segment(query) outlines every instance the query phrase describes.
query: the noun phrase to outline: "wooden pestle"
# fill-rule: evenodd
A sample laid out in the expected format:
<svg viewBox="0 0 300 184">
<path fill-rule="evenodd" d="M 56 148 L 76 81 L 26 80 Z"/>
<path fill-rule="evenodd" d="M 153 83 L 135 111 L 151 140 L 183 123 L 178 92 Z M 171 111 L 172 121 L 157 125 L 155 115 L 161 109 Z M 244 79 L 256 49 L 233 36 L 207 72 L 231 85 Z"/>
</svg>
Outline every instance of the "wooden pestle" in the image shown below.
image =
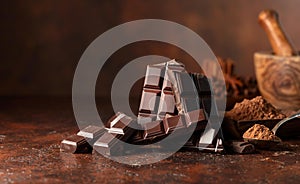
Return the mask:
<svg viewBox="0 0 300 184">
<path fill-rule="evenodd" d="M 296 53 L 292 46 L 288 40 L 280 25 L 277 12 L 273 10 L 263 10 L 259 15 L 259 23 L 265 31 L 271 44 L 273 50 L 276 55 L 281 56 L 291 56 L 295 53 Z"/>
</svg>

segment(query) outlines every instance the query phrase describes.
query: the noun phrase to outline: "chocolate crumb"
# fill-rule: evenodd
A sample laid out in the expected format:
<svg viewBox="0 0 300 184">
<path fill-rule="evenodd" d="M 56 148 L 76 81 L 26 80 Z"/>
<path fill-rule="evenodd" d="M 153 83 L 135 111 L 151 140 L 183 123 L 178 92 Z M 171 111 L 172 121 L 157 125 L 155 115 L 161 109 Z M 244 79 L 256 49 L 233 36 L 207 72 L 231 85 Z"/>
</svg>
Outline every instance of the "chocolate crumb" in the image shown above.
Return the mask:
<svg viewBox="0 0 300 184">
<path fill-rule="evenodd" d="M 0 142 L 1 144 L 4 140 L 6 136 L 4 135 L 0 135 Z"/>
<path fill-rule="evenodd" d="M 233 109 L 229 111 L 225 114 L 226 117 L 237 121 L 244 120 L 255 120 L 276 119 L 282 119 L 286 117 L 282 112 L 274 107 L 269 103 L 261 96 L 258 96 L 250 100 L 246 99 L 239 103 L 236 103 Z"/>
<path fill-rule="evenodd" d="M 257 124 L 255 124 L 244 133 L 243 136 L 244 139 L 252 139 L 263 140 L 280 141 L 280 138 L 279 138 L 275 135 L 274 134 L 269 128 L 263 125 Z"/>
</svg>

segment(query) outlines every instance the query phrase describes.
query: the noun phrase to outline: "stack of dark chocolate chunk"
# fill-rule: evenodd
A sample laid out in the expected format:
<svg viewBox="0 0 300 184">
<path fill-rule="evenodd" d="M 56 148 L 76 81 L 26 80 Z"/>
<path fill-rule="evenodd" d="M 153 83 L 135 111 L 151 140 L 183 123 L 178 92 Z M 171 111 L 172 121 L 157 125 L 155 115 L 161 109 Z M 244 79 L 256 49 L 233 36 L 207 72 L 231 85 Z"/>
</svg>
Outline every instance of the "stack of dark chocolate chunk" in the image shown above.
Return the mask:
<svg viewBox="0 0 300 184">
<path fill-rule="evenodd" d="M 219 118 L 218 111 L 210 86 L 208 78 L 202 74 L 186 72 L 184 66 L 174 60 L 165 63 L 149 65 L 147 67 L 139 110 L 137 119 L 134 119 L 120 112 L 113 116 L 107 123 L 105 128 L 94 126 L 87 127 L 76 134 L 62 141 L 61 146 L 61 150 L 74 153 L 81 152 L 89 152 L 93 151 L 107 155 L 116 155 L 121 154 L 125 151 L 126 143 L 138 145 L 147 145 L 158 142 L 171 134 L 176 136 L 191 135 L 190 139 L 184 144 L 184 148 L 202 150 L 214 152 L 219 152 L 223 151 L 223 137 L 220 127 L 222 122 Z"/>
</svg>

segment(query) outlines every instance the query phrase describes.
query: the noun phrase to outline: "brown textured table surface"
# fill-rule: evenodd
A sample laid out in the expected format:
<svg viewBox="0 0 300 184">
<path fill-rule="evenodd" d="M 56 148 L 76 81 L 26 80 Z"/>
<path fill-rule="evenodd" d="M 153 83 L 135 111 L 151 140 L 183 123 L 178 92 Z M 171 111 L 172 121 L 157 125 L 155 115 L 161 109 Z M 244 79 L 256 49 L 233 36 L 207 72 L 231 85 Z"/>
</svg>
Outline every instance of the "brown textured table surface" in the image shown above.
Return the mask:
<svg viewBox="0 0 300 184">
<path fill-rule="evenodd" d="M 183 151 L 178 152 L 169 158 L 158 163 L 144 166 L 129 166 L 120 164 L 98 155 L 86 154 L 70 154 L 60 152 L 60 141 L 78 130 L 75 122 L 71 104 L 71 99 L 59 98 L 0 98 L 0 135 L 6 135 L 0 144 L 0 183 L 88 183 L 92 182 L 101 183 L 131 183 L 135 182 L 150 183 L 246 183 L 300 183 L 300 140 L 291 140 L 286 142 L 290 144 L 291 149 L 278 151 L 260 151 L 256 154 L 246 155 L 225 155 Z"/>
</svg>

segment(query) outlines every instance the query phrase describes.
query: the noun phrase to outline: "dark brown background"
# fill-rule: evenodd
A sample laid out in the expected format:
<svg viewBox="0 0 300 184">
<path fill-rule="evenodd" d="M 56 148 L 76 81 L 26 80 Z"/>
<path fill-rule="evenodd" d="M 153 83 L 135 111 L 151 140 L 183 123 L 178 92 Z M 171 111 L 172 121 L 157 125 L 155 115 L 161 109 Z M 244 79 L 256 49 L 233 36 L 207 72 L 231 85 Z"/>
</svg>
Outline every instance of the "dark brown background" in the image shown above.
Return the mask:
<svg viewBox="0 0 300 184">
<path fill-rule="evenodd" d="M 66 0 L 22 1 L 3 1 L 0 6 L 1 33 L 0 38 L 1 56 L 0 79 L 0 95 L 62 95 L 66 96 L 71 94 L 72 79 L 78 61 L 87 46 L 98 36 L 105 31 L 126 21 L 149 18 L 164 19 L 174 21 L 188 27 L 199 34 L 210 46 L 217 56 L 229 57 L 236 61 L 236 73 L 243 76 L 250 75 L 254 76 L 252 57 L 255 51 L 271 49 L 264 33 L 257 23 L 257 16 L 260 11 L 266 8 L 276 9 L 279 13 L 282 24 L 296 47 L 300 45 L 300 26 L 298 26 L 300 1 L 285 1 L 239 0 L 225 1 L 221 0 L 213 1 L 178 1 L 172 0 L 160 1 L 156 0 L 150 1 L 103 1 L 91 0 L 87 1 L 77 0 L 70 1 Z M 131 46 L 126 49 L 115 54 L 114 59 L 121 62 L 127 59 L 154 53 L 184 60 L 186 56 L 175 47 L 145 43 L 145 46 Z M 106 67 L 103 73 L 106 77 L 110 75 L 112 67 Z"/>
</svg>

